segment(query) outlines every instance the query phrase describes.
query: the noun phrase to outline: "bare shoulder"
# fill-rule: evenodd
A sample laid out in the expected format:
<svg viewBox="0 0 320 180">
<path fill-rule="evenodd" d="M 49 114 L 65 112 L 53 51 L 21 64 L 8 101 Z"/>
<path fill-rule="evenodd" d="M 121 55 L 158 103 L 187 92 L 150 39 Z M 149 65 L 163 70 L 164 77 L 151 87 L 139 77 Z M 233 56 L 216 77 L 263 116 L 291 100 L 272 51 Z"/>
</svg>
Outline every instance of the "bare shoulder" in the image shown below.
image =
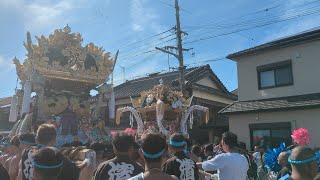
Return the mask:
<svg viewBox="0 0 320 180">
<path fill-rule="evenodd" d="M 162 179 L 171 180 L 178 180 L 180 179 L 173 175 L 164 174 L 160 174 L 162 175 L 157 175 L 152 177 L 153 180 L 161 179 L 162 180 Z M 144 178 L 147 179 L 152 178 L 150 177 L 148 178 Z"/>
<path fill-rule="evenodd" d="M 179 180 L 179 178 L 178 178 L 174 175 L 172 175 L 164 174 L 164 179 L 173 180 Z"/>
<path fill-rule="evenodd" d="M 173 175 L 171 175 L 171 179 L 174 180 L 179 180 L 179 178 Z"/>
<path fill-rule="evenodd" d="M 18 156 L 14 156 L 12 159 L 12 162 L 18 162 L 19 161 L 19 157 Z"/>
<path fill-rule="evenodd" d="M 10 158 L 6 159 L 5 164 L 7 164 L 11 162 L 12 158 L 13 157 L 8 157 Z"/>
</svg>

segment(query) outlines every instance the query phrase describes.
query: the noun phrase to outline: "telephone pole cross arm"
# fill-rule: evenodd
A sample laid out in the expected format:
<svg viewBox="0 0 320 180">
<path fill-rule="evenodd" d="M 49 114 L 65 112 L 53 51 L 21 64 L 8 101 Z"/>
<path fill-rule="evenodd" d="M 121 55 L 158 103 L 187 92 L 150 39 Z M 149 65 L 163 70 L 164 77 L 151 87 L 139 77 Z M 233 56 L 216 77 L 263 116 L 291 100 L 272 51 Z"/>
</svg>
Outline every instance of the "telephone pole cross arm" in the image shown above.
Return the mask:
<svg viewBox="0 0 320 180">
<path fill-rule="evenodd" d="M 169 46 L 164 47 L 166 48 L 162 48 L 156 47 L 156 49 L 165 53 L 172 55 L 178 59 L 179 63 L 180 81 L 180 85 L 181 93 L 182 91 L 184 97 L 186 97 L 185 78 L 185 72 L 186 66 L 184 65 L 183 58 L 183 51 L 188 51 L 192 49 L 184 49 L 182 46 L 182 41 L 181 34 L 188 34 L 186 33 L 181 31 L 180 25 L 180 21 L 179 8 L 178 0 L 175 0 L 175 6 L 176 14 L 175 12 L 176 18 L 176 28 L 177 43 L 177 47 Z M 171 52 L 167 49 L 173 49 L 177 50 L 178 54 Z"/>
</svg>

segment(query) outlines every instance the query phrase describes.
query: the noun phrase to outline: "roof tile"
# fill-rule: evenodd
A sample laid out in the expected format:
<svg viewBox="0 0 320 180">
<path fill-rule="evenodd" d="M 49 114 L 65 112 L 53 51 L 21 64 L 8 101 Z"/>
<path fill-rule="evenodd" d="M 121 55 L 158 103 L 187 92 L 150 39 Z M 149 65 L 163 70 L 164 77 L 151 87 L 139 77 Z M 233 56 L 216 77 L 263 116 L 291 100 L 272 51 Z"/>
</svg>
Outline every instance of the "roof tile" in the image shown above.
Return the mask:
<svg viewBox="0 0 320 180">
<path fill-rule="evenodd" d="M 159 80 L 161 79 L 163 80 L 163 84 L 171 87 L 177 89 L 179 89 L 179 87 L 174 87 L 171 82 L 178 81 L 179 77 L 179 71 L 173 71 L 175 72 L 171 72 L 160 74 L 154 74 L 156 75 L 141 78 L 127 81 L 126 82 L 115 87 L 114 86 L 115 97 L 118 98 L 123 98 L 139 96 L 142 91 L 144 91 L 152 89 L 155 85 L 159 84 Z M 206 66 L 201 66 L 188 69 L 186 69 L 186 73 L 185 77 L 186 81 L 190 82 L 194 82 L 198 80 L 200 78 L 209 73 L 213 75 L 216 80 L 226 92 L 227 93 L 229 93 L 223 84 L 220 80 L 214 73 L 211 69 L 209 65 L 204 65 Z"/>
<path fill-rule="evenodd" d="M 299 109 L 316 107 L 320 107 L 320 93 L 316 93 L 314 94 L 310 94 L 294 96 L 285 97 L 268 99 L 252 101 L 249 101 L 235 102 L 221 110 L 219 113 L 224 114 L 239 113 L 250 112 L 271 111 L 282 110 Z"/>
</svg>

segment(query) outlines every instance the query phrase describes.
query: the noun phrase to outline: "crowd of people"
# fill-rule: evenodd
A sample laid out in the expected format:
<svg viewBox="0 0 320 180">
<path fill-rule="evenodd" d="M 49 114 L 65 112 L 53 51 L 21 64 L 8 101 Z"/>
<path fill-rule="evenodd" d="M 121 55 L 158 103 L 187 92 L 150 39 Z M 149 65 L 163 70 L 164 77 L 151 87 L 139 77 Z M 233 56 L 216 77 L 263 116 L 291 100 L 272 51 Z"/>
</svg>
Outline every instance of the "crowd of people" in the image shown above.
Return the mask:
<svg viewBox="0 0 320 180">
<path fill-rule="evenodd" d="M 177 133 L 172 134 L 168 140 L 160 134 L 154 133 L 147 133 L 142 135 L 138 140 L 128 132 L 120 132 L 113 135 L 113 140 L 111 144 L 107 144 L 102 142 L 93 142 L 85 144 L 78 142 L 67 144 L 60 148 L 56 147 L 56 138 L 57 134 L 54 126 L 50 124 L 42 124 L 37 130 L 36 134 L 28 133 L 15 136 L 11 138 L 6 137 L 2 139 L 0 163 L 0 180 L 83 180 L 87 179 L 98 180 L 125 180 L 129 179 L 134 180 L 181 179 L 181 180 L 204 179 L 237 180 L 241 180 L 270 179 L 271 171 L 265 168 L 264 159 L 264 147 L 255 147 L 255 153 L 249 153 L 246 149 L 246 144 L 237 141 L 237 136 L 230 132 L 223 133 L 221 139 L 216 138 L 212 144 L 200 145 L 191 145 L 190 141 L 181 134 Z M 307 180 L 320 179 L 318 175 L 318 162 L 319 156 L 314 150 L 304 146 L 295 146 L 289 150 L 281 153 L 278 157 L 278 164 L 282 166 L 281 171 L 273 179 L 292 180 Z M 80 161 L 75 161 L 74 156 L 82 149 L 88 149 L 95 153 L 87 156 Z"/>
</svg>

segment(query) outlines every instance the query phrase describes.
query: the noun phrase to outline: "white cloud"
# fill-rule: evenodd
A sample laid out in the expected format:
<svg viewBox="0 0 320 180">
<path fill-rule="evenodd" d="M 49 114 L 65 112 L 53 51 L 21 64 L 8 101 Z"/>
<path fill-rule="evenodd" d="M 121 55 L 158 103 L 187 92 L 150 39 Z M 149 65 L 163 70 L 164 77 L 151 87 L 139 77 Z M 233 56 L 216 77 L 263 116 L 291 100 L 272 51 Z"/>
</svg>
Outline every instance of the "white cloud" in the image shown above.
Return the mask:
<svg viewBox="0 0 320 180">
<path fill-rule="evenodd" d="M 276 39 L 281 38 L 305 31 L 315 27 L 319 27 L 319 24 L 320 18 L 319 14 L 312 14 L 314 15 L 310 15 L 296 18 L 293 20 L 279 24 L 273 27 L 273 28 L 266 31 L 266 36 L 259 42 L 263 43 L 271 41 Z M 312 9 L 318 4 L 313 4 L 314 0 L 303 0 L 299 1 L 288 1 L 288 3 L 282 8 L 278 10 L 281 11 L 279 15 L 279 19 L 286 19 L 291 16 L 296 15 L 300 13 L 304 13 L 310 11 L 310 7 Z"/>
<path fill-rule="evenodd" d="M 319 27 L 320 17 L 320 16 L 312 16 L 314 17 L 305 18 L 302 20 L 295 21 L 291 22 L 290 23 L 280 27 L 271 29 L 265 33 L 267 34 L 264 39 L 262 39 L 261 43 L 269 42 L 270 41 L 288 36 L 294 35 L 294 34 L 298 33 L 317 27 Z"/>
<path fill-rule="evenodd" d="M 13 70 L 15 66 L 14 65 L 12 62 L 13 61 L 6 61 L 5 58 L 2 58 L 4 57 L 0 55 L 0 71 L 3 72 L 7 72 Z"/>
<path fill-rule="evenodd" d="M 317 5 L 314 0 L 301 0 L 297 1 L 289 1 L 285 4 L 284 8 L 282 8 L 280 9 L 281 13 L 280 18 L 282 18 L 284 19 L 289 16 L 303 10 L 311 10 L 309 9 L 315 6 L 313 5 Z"/>
<path fill-rule="evenodd" d="M 133 24 L 132 27 L 133 31 L 143 31 L 143 27 L 141 25 L 137 24 Z"/>
<path fill-rule="evenodd" d="M 32 31 L 32 32 L 45 31 L 51 29 L 55 27 L 63 24 L 67 24 L 70 19 L 68 18 L 67 13 L 74 8 L 80 7 L 83 1 L 67 0 L 63 0 L 58 2 L 50 1 L 36 1 L 14 0 L 2 0 L 0 3 L 0 10 L 4 8 L 11 11 L 15 12 L 15 15 L 19 16 L 23 21 L 25 30 Z"/>
<path fill-rule="evenodd" d="M 24 4 L 27 15 L 25 12 L 26 22 L 26 27 L 28 30 L 33 29 L 38 29 L 47 28 L 53 26 L 57 26 L 57 24 L 67 24 L 68 22 L 68 17 L 63 15 L 66 14 L 72 7 L 72 1 L 62 1 L 56 4 L 52 3 L 38 3 L 34 2 L 30 4 Z"/>
<path fill-rule="evenodd" d="M 132 21 L 132 30 L 136 32 L 144 31 L 146 27 L 150 27 L 152 23 L 152 22 L 156 21 L 156 20 L 159 16 L 155 11 L 154 9 L 147 6 L 147 1 L 145 0 L 133 0 L 131 1 L 130 10 L 130 14 Z"/>
</svg>

